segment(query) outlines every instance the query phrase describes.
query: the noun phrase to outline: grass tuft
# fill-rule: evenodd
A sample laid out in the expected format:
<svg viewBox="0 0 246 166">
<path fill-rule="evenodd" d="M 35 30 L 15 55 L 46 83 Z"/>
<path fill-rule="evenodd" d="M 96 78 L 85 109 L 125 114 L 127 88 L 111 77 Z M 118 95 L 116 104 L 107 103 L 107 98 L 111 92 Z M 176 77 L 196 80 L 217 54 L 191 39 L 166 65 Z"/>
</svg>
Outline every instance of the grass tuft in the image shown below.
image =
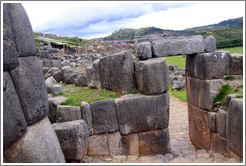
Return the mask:
<svg viewBox="0 0 246 166">
<path fill-rule="evenodd" d="M 235 78 L 233 76 L 229 75 L 228 75 L 223 79 L 233 81 Z"/>
</svg>

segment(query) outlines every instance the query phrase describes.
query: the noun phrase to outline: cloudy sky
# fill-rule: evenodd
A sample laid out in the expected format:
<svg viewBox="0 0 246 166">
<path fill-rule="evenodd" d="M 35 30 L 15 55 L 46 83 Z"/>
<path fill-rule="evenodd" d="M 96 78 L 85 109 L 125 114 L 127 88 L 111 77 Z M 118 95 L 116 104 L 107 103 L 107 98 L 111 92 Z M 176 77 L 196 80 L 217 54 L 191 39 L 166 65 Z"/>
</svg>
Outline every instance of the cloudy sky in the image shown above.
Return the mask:
<svg viewBox="0 0 246 166">
<path fill-rule="evenodd" d="M 244 16 L 245 10 L 245 1 L 216 1 L 218 2 L 210 1 L 195 1 L 189 2 L 183 1 L 177 2 L 159 1 L 155 2 L 151 1 L 134 1 L 136 2 L 109 1 L 101 2 L 97 1 L 91 2 L 87 1 L 81 2 L 83 1 L 52 1 L 24 1 L 26 2 L 21 2 L 27 12 L 33 28 L 35 32 L 51 33 L 66 36 L 76 36 L 88 39 L 98 37 L 104 37 L 121 28 L 137 28 L 153 26 L 164 29 L 181 30 L 198 26 L 213 24 L 225 20 Z"/>
</svg>

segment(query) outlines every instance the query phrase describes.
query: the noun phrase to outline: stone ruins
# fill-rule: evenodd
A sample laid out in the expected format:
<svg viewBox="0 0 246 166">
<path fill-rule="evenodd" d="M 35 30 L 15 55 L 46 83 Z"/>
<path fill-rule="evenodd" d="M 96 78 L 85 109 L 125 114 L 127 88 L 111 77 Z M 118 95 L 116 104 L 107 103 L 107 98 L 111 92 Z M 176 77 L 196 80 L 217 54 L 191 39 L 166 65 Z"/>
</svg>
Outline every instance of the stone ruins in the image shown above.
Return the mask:
<svg viewBox="0 0 246 166">
<path fill-rule="evenodd" d="M 67 161 L 80 161 L 85 155 L 92 156 L 113 154 L 114 155 L 136 155 L 165 154 L 171 152 L 169 132 L 169 107 L 170 103 L 168 90 L 170 83 L 176 83 L 177 89 L 187 88 L 189 130 L 190 139 L 197 147 L 225 154 L 243 157 L 243 99 L 232 95 L 228 95 L 225 106 L 216 112 L 212 111 L 213 101 L 220 89 L 225 83 L 222 79 L 227 74 L 238 76 L 243 76 L 243 56 L 232 55 L 228 52 L 215 52 L 216 44 L 214 36 L 209 36 L 205 39 L 201 36 L 182 37 L 154 39 L 139 39 L 136 44 L 137 56 L 139 60 L 134 60 L 131 52 L 121 52 L 106 56 L 96 56 L 92 59 L 85 55 L 88 62 L 81 60 L 81 56 L 66 55 L 61 57 L 58 49 L 53 48 L 49 45 L 41 45 L 37 54 L 31 25 L 27 15 L 21 4 L 3 4 L 3 141 L 4 163 L 63 163 Z M 80 106 L 69 106 L 59 105 L 67 98 L 59 96 L 48 98 L 48 93 L 57 95 L 63 92 L 60 82 L 93 88 L 103 88 L 118 92 L 127 92 L 138 90 L 142 93 L 126 95 L 113 100 L 101 100 L 88 103 L 83 101 Z M 164 56 L 186 55 L 186 71 L 178 70 L 176 66 L 168 66 Z M 82 75 L 75 71 L 74 67 L 86 64 L 86 74 Z M 170 77 L 168 72 L 180 73 Z M 177 81 L 182 82 L 181 86 Z"/>
</svg>

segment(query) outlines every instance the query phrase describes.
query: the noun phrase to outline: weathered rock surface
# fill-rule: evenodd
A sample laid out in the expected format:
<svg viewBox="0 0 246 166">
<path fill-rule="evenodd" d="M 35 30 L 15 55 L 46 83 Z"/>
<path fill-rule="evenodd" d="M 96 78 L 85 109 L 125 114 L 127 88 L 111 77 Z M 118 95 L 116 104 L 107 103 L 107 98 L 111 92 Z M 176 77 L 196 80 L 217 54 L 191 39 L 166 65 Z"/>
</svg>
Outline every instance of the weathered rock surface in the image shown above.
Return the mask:
<svg viewBox="0 0 246 166">
<path fill-rule="evenodd" d="M 32 27 L 26 12 L 22 5 L 19 3 L 11 4 L 13 3 L 9 4 L 9 13 L 12 26 L 13 32 L 15 38 L 15 42 L 17 50 L 19 53 L 19 57 L 32 56 L 36 56 L 36 52 L 35 39 L 34 39 Z"/>
<path fill-rule="evenodd" d="M 3 143 L 4 149 L 8 148 L 9 146 L 20 138 L 26 130 L 27 126 L 25 118 L 20 105 L 19 100 L 17 95 L 11 78 L 8 72 L 3 72 L 3 78 L 5 83 L 5 87 L 3 91 Z"/>
<path fill-rule="evenodd" d="M 205 38 L 204 42 L 205 46 L 205 51 L 208 52 L 212 52 L 216 51 L 216 40 L 214 36 L 213 35 L 209 35 L 209 36 Z"/>
<path fill-rule="evenodd" d="M 189 133 L 191 141 L 201 148 L 209 150 L 210 149 L 211 141 L 211 130 L 209 129 L 208 120 L 208 112 L 198 108 L 190 104 L 188 104 L 188 111 L 189 129 Z"/>
<path fill-rule="evenodd" d="M 212 150 L 218 153 L 224 154 L 228 154 L 227 145 L 227 140 L 219 134 L 217 133 L 215 133 L 213 131 L 212 135 L 211 140 L 212 138 L 211 143 L 211 150 Z"/>
<path fill-rule="evenodd" d="M 234 75 L 243 75 L 243 54 L 231 54 L 229 58 L 229 67 L 228 65 L 229 73 L 227 74 Z"/>
<path fill-rule="evenodd" d="M 75 85 L 77 86 L 81 86 L 82 87 L 87 86 L 87 77 L 83 75 L 79 75 L 75 80 Z"/>
<path fill-rule="evenodd" d="M 219 109 L 217 114 L 216 121 L 217 132 L 222 136 L 225 138 L 226 138 L 226 120 L 227 112 L 223 111 L 225 110 Z"/>
<path fill-rule="evenodd" d="M 4 154 L 5 162 L 16 163 L 65 163 L 65 161 L 63 153 L 59 142 L 56 134 L 49 121 L 47 117 L 46 117 L 34 125 L 28 126 L 26 134 L 19 140 L 16 142 L 9 148 L 4 151 Z"/>
<path fill-rule="evenodd" d="M 79 160 L 79 161 L 83 158 L 87 151 L 89 140 L 89 133 L 87 127 L 87 126 L 84 120 L 75 120 L 75 121 L 59 123 L 55 123 L 51 126 L 53 126 L 56 133 L 59 141 L 61 145 L 61 147 L 65 157 L 65 159 L 70 160 Z"/>
<path fill-rule="evenodd" d="M 81 111 L 82 119 L 86 122 L 88 129 L 89 133 L 92 134 L 93 134 L 93 128 L 92 119 L 92 115 L 91 111 L 90 104 L 86 102 L 82 102 L 81 107 Z"/>
<path fill-rule="evenodd" d="M 220 88 L 226 83 L 224 81 L 220 79 L 210 80 L 203 80 L 190 77 L 187 77 L 187 97 L 188 103 L 195 105 L 195 106 L 209 111 L 211 110 L 213 105 L 213 101 L 216 96 L 219 92 Z"/>
<path fill-rule="evenodd" d="M 134 71 L 133 60 L 130 52 L 119 52 L 121 53 L 112 54 L 114 55 L 104 57 L 100 59 L 100 64 L 99 62 L 100 69 L 100 73 L 101 87 L 104 88 L 114 91 L 121 92 L 128 92 L 134 90 L 135 90 L 136 86 L 134 74 Z"/>
<path fill-rule="evenodd" d="M 144 41 L 146 42 L 141 42 L 136 44 L 137 55 L 140 60 L 145 60 L 151 58 L 152 58 L 152 56 L 151 43 L 148 41 Z"/>
<path fill-rule="evenodd" d="M 216 121 L 217 113 L 213 112 L 208 112 L 208 119 L 209 129 L 214 132 L 217 132 L 217 128 Z"/>
<path fill-rule="evenodd" d="M 19 62 L 19 66 L 10 72 L 15 88 L 19 98 L 20 103 L 28 125 L 30 125 L 36 122 L 37 122 L 43 118 L 47 115 L 48 108 L 48 103 L 47 92 L 44 78 L 41 76 L 43 75 L 41 67 L 37 57 L 33 56 L 29 57 L 20 57 L 18 58 Z"/>
<path fill-rule="evenodd" d="M 159 94 L 163 93 L 167 91 L 169 87 L 168 80 L 168 76 L 169 72 L 168 71 L 168 66 L 165 59 L 163 58 L 153 58 L 155 59 L 151 59 L 144 61 L 137 61 L 135 67 L 135 75 L 137 83 L 137 86 L 139 90 L 147 94 Z"/>
<path fill-rule="evenodd" d="M 62 74 L 63 82 L 68 83 L 72 82 L 71 81 L 71 76 L 74 72 L 74 71 L 71 66 L 65 66 L 63 67 L 62 68 Z"/>
<path fill-rule="evenodd" d="M 52 86 L 57 84 L 56 80 L 51 76 L 52 77 L 47 78 L 45 81 L 45 82 L 47 89 L 48 94 L 49 93 L 53 92 L 51 90 Z"/>
<path fill-rule="evenodd" d="M 223 79 L 223 78 L 226 73 L 227 68 L 228 66 L 228 62 L 229 52 L 223 51 L 219 52 L 203 53 L 198 54 L 190 55 L 189 54 L 186 58 L 186 66 L 187 76 L 192 77 L 194 77 L 200 79 L 209 79 L 207 80 L 214 79 Z"/>
<path fill-rule="evenodd" d="M 101 76 L 99 72 L 100 72 L 99 66 L 100 62 L 100 59 L 98 59 L 94 61 L 91 68 L 87 68 L 87 72 L 89 76 L 87 76 L 87 79 L 91 78 L 90 79 L 89 83 L 88 85 L 92 88 L 101 88 Z"/>
<path fill-rule="evenodd" d="M 9 13 L 10 8 L 10 4 L 4 3 L 3 6 L 3 70 L 5 71 L 9 71 L 14 69 L 18 64 L 18 53 L 16 49 L 15 41 L 13 32 L 12 25 Z"/>
<path fill-rule="evenodd" d="M 58 105 L 56 111 L 56 121 L 57 123 L 64 122 L 72 121 L 76 120 L 80 120 L 81 118 L 81 111 L 79 106 L 70 106 Z"/>
<path fill-rule="evenodd" d="M 53 75 L 54 79 L 59 83 L 63 80 L 62 73 L 62 71 L 60 70 L 58 71 L 56 71 Z"/>
<path fill-rule="evenodd" d="M 163 129 L 168 127 L 169 115 L 169 95 L 170 94 L 166 93 L 164 94 L 153 96 L 147 96 L 138 94 L 125 96 L 117 99 L 115 99 L 117 115 L 118 119 L 120 132 L 122 135 L 126 135 L 139 132 L 151 131 L 152 130 Z"/>
<path fill-rule="evenodd" d="M 239 99 L 235 98 L 236 99 L 232 99 L 229 105 L 228 112 L 227 124 L 226 128 L 227 128 L 226 134 L 227 132 L 227 144 L 230 150 L 231 150 L 238 155 L 242 157 L 243 157 L 243 99 Z"/>
<path fill-rule="evenodd" d="M 169 135 L 169 131 L 168 129 L 165 129 L 161 130 L 157 130 L 143 133 L 139 133 L 139 151 L 140 155 L 157 154 L 163 154 L 168 153 L 171 151 L 171 147 Z"/>
<path fill-rule="evenodd" d="M 204 40 L 202 36 L 198 35 L 199 36 L 183 37 L 170 37 L 159 39 L 156 40 L 152 42 L 153 56 L 154 57 L 160 57 L 178 55 L 187 55 L 191 54 L 200 53 L 204 52 L 204 48 L 205 49 L 203 40 Z"/>
<path fill-rule="evenodd" d="M 106 123 L 107 122 L 108 133 L 109 132 L 114 132 L 118 130 L 118 127 L 116 114 L 115 105 L 113 100 L 99 100 L 101 101 L 97 101 L 90 103 L 91 110 L 92 116 L 93 128 L 94 134 L 105 133 L 106 131 Z M 105 119 L 106 121 L 105 123 Z"/>
</svg>

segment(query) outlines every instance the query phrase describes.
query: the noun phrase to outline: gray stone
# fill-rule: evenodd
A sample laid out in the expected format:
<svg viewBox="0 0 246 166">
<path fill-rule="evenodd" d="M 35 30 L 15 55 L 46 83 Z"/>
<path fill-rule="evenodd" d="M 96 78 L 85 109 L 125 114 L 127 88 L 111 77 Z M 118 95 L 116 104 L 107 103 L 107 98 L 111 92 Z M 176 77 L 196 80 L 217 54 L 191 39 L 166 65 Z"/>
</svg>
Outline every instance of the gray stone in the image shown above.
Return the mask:
<svg viewBox="0 0 246 166">
<path fill-rule="evenodd" d="M 100 70 L 99 67 L 100 59 L 98 59 L 94 61 L 92 65 L 92 66 L 91 70 L 90 68 L 87 68 L 87 71 L 90 76 L 89 75 L 90 81 L 88 82 L 90 82 L 89 86 L 92 88 L 101 88 L 101 84 L 100 73 L 99 74 Z"/>
<path fill-rule="evenodd" d="M 163 93 L 167 91 L 169 87 L 168 80 L 169 75 L 168 71 L 168 66 L 165 59 L 163 58 L 153 58 L 155 59 L 151 59 L 144 61 L 140 61 L 136 62 L 135 69 L 135 75 L 137 83 L 138 90 L 139 90 L 147 94 L 159 94 Z"/>
<path fill-rule="evenodd" d="M 52 60 L 51 62 L 53 67 L 56 67 L 60 69 L 61 70 L 63 66 L 62 65 L 61 61 L 59 60 Z"/>
<path fill-rule="evenodd" d="M 44 78 L 41 76 L 43 75 L 41 67 L 37 57 L 33 56 L 29 57 L 20 57 L 18 58 L 19 62 L 19 66 L 15 69 L 10 72 L 16 91 L 18 95 L 21 106 L 26 119 L 28 125 L 30 125 L 37 122 L 47 115 L 48 107 L 48 103 L 47 92 Z"/>
<path fill-rule="evenodd" d="M 223 78 L 226 73 L 228 62 L 229 52 L 221 52 L 202 53 L 198 54 L 190 55 L 186 57 L 186 66 L 187 76 L 202 79 L 223 79 Z"/>
<path fill-rule="evenodd" d="M 198 35 L 199 36 L 183 37 L 171 37 L 159 39 L 152 42 L 152 47 L 153 57 L 174 56 L 172 55 L 183 55 L 183 54 L 187 55 L 191 54 L 200 53 L 204 52 L 205 47 L 204 46 L 203 40 L 204 40 L 202 36 Z"/>
<path fill-rule="evenodd" d="M 19 3 L 12 3 L 8 5 L 10 6 L 9 11 L 9 12 L 13 30 L 14 35 L 15 39 L 15 43 L 17 48 L 17 50 L 19 53 L 19 57 L 28 56 L 36 56 L 36 50 L 35 41 L 31 24 L 28 17 L 26 12 L 22 5 Z"/>
<path fill-rule="evenodd" d="M 52 89 L 51 91 L 53 85 L 56 85 L 57 83 L 55 79 L 51 76 L 52 77 L 50 77 L 45 80 L 46 88 L 47 86 L 47 91 L 48 93 L 52 93 Z"/>
<path fill-rule="evenodd" d="M 73 73 L 69 76 L 68 77 L 65 81 L 66 84 L 74 84 L 77 77 L 78 77 L 78 73 L 74 73 L 76 72 Z"/>
<path fill-rule="evenodd" d="M 197 107 L 210 111 L 212 111 L 211 110 L 213 106 L 213 101 L 217 94 L 219 93 L 220 89 L 225 83 L 224 81 L 220 79 L 210 80 L 203 80 L 190 77 L 187 77 L 187 97 L 188 103 L 190 103 Z"/>
<path fill-rule="evenodd" d="M 48 67 L 44 67 L 42 68 L 43 74 L 44 75 L 51 69 Z"/>
<path fill-rule="evenodd" d="M 59 83 L 63 80 L 62 71 L 60 70 L 55 72 L 54 72 L 53 76 L 55 80 Z"/>
<path fill-rule="evenodd" d="M 44 75 L 45 80 L 52 76 L 51 70 L 49 68 L 48 72 Z"/>
<path fill-rule="evenodd" d="M 87 85 L 90 86 L 91 82 L 92 69 L 92 65 L 88 65 L 87 67 L 86 65 L 86 73 L 87 81 Z"/>
<path fill-rule="evenodd" d="M 229 57 L 229 67 L 228 65 L 229 73 L 227 74 L 234 75 L 243 75 L 243 54 L 231 54 Z"/>
<path fill-rule="evenodd" d="M 169 71 L 173 72 L 178 69 L 177 65 L 170 65 L 168 66 L 169 70 Z"/>
<path fill-rule="evenodd" d="M 81 111 L 82 119 L 86 122 L 88 129 L 88 131 L 91 133 L 89 134 L 93 134 L 93 128 L 92 119 L 92 115 L 91 111 L 90 104 L 86 102 L 82 102 L 81 107 Z"/>
<path fill-rule="evenodd" d="M 76 120 L 80 120 L 81 118 L 81 111 L 79 106 L 72 106 L 58 105 L 56 111 L 56 121 L 57 123 L 64 122 L 72 121 Z"/>
<path fill-rule="evenodd" d="M 61 96 L 54 96 L 56 97 L 52 97 L 48 98 L 49 102 L 49 107 L 48 116 L 51 123 L 55 123 L 56 121 L 56 112 L 57 106 L 61 104 L 63 102 L 67 100 L 68 98 Z"/>
<path fill-rule="evenodd" d="M 3 72 L 3 79 L 5 83 L 5 87 L 3 93 L 3 146 L 5 150 L 7 148 L 21 137 L 25 131 L 27 127 L 26 121 L 20 105 L 19 100 L 17 95 L 11 78 L 8 72 Z"/>
<path fill-rule="evenodd" d="M 15 41 L 13 32 L 11 20 L 9 15 L 10 5 L 11 4 L 4 3 L 3 6 L 3 69 L 4 71 L 8 71 L 13 70 L 17 65 L 18 67 L 18 53 L 16 49 Z"/>
<path fill-rule="evenodd" d="M 68 60 L 64 60 L 62 63 L 63 68 L 65 66 L 71 66 L 70 61 Z"/>
<path fill-rule="evenodd" d="M 51 68 L 52 66 L 52 61 L 48 59 L 44 59 L 46 60 L 43 60 L 43 63 L 44 67 L 48 67 Z"/>
<path fill-rule="evenodd" d="M 227 148 L 227 140 L 219 134 L 217 133 L 213 133 L 212 131 L 211 146 L 211 150 L 217 152 L 217 153 L 226 154 L 228 155 L 229 154 Z"/>
<path fill-rule="evenodd" d="M 61 145 L 61 147 L 65 157 L 65 159 L 70 160 L 76 160 L 80 161 L 86 154 L 88 146 L 89 138 L 89 133 L 87 127 L 87 126 L 84 120 L 75 120 L 75 121 L 59 123 L 54 123 L 53 126 L 57 135 L 58 138 Z"/>
<path fill-rule="evenodd" d="M 52 67 L 50 68 L 51 72 L 52 77 L 53 76 L 55 72 L 59 71 L 61 70 L 57 67 Z"/>
<path fill-rule="evenodd" d="M 208 121 L 209 129 L 214 132 L 217 132 L 216 121 L 217 113 L 213 112 L 208 112 Z"/>
<path fill-rule="evenodd" d="M 208 52 L 212 52 L 216 51 L 216 40 L 214 36 L 213 35 L 209 35 L 209 36 L 205 38 L 204 42 L 205 46 L 205 51 Z"/>
<path fill-rule="evenodd" d="M 38 57 L 43 58 L 49 58 L 49 55 L 48 50 L 39 50 L 37 54 Z"/>
<path fill-rule="evenodd" d="M 243 157 L 243 111 L 244 113 L 243 106 L 243 99 L 234 98 L 236 99 L 232 99 L 229 105 L 228 111 L 227 122 L 226 120 L 227 127 L 226 125 L 227 131 L 226 130 L 227 135 L 227 145 L 229 149 L 238 155 L 242 157 Z"/>
<path fill-rule="evenodd" d="M 51 91 L 52 95 L 58 95 L 63 93 L 63 90 L 61 85 L 57 84 L 51 86 Z"/>
<path fill-rule="evenodd" d="M 141 42 L 136 44 L 137 55 L 140 60 L 145 60 L 151 58 L 152 58 L 152 56 L 151 43 L 147 41 L 143 42 Z"/>
<path fill-rule="evenodd" d="M 231 99 L 232 99 L 239 95 L 240 94 L 231 94 L 227 95 L 225 102 L 223 104 L 224 107 L 228 109 Z"/>
<path fill-rule="evenodd" d="M 116 115 L 115 104 L 113 100 L 101 100 L 99 101 L 95 101 L 91 103 L 90 102 L 92 116 L 93 128 L 94 134 L 105 133 L 106 131 L 106 122 L 107 124 L 108 132 L 114 132 L 118 130 L 118 126 L 117 119 Z"/>
<path fill-rule="evenodd" d="M 219 109 L 217 114 L 216 119 L 217 132 L 222 136 L 225 138 L 226 138 L 226 116 L 227 112 L 223 111 L 225 110 Z"/>
<path fill-rule="evenodd" d="M 75 80 L 75 85 L 77 86 L 81 86 L 82 87 L 87 86 L 87 77 L 83 75 L 79 75 Z"/>
<path fill-rule="evenodd" d="M 11 163 L 65 163 L 65 159 L 59 142 L 56 134 L 50 123 L 48 118 L 46 117 L 39 122 L 35 124 L 28 127 L 27 130 L 26 134 L 9 148 L 4 151 L 5 161 Z"/>
<path fill-rule="evenodd" d="M 62 72 L 63 82 L 67 83 L 69 81 L 69 77 L 74 73 L 74 70 L 70 67 L 72 66 L 65 66 L 63 67 L 62 68 Z"/>
<path fill-rule="evenodd" d="M 185 88 L 185 82 L 179 81 L 175 81 L 174 79 L 173 83 L 172 90 L 181 90 Z"/>
<path fill-rule="evenodd" d="M 154 130 L 167 128 L 168 127 L 169 117 L 169 95 L 170 94 L 166 93 L 164 94 L 152 96 L 148 96 L 137 94 L 124 96 L 115 100 L 118 120 L 120 132 L 123 135 L 127 135 L 132 133 L 143 132 Z"/>
<path fill-rule="evenodd" d="M 101 58 L 99 63 L 100 65 L 100 73 L 101 87 L 104 88 L 114 91 L 119 92 L 128 92 L 134 90 L 135 90 L 136 86 L 134 72 L 133 60 L 132 59 L 131 52 L 121 52 L 108 56 Z"/>
</svg>

